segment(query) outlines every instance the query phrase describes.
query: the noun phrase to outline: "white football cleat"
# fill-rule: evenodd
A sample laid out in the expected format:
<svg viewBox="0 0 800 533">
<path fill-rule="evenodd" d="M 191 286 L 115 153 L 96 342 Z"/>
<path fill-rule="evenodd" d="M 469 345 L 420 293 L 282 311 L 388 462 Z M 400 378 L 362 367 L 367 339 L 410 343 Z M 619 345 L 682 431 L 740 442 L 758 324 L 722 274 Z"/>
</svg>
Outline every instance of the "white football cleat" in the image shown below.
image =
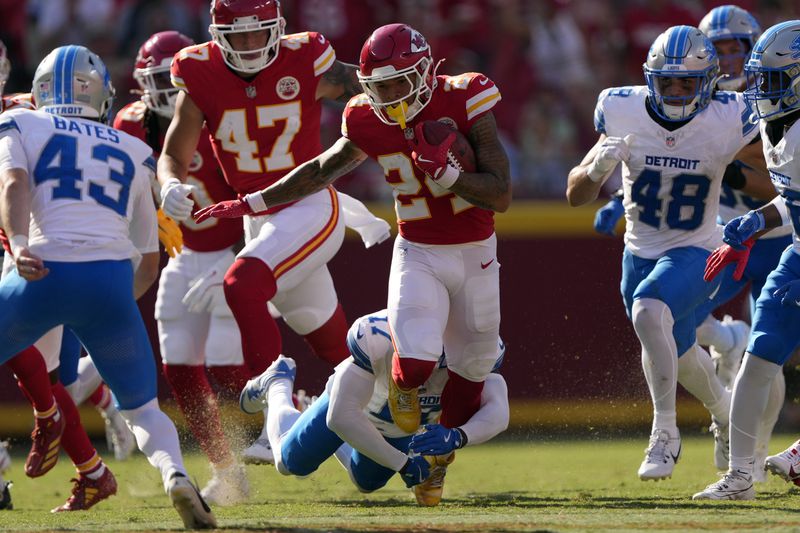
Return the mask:
<svg viewBox="0 0 800 533">
<path fill-rule="evenodd" d="M 217 524 L 214 514 L 206 503 L 197 489 L 185 475 L 176 473 L 169 479 L 166 487 L 168 495 L 187 529 L 209 529 L 216 528 Z"/>
<path fill-rule="evenodd" d="M 800 487 L 800 439 L 788 448 L 782 452 L 776 455 L 767 457 L 765 461 L 765 468 L 772 473 L 779 476 L 788 482 L 791 482 Z"/>
<path fill-rule="evenodd" d="M 296 375 L 296 364 L 294 360 L 281 354 L 263 373 L 249 380 L 241 391 L 239 399 L 239 404 L 242 411 L 248 414 L 255 414 L 264 410 L 267 406 L 267 394 L 269 386 L 276 380 L 281 379 L 288 379 L 293 382 Z"/>
<path fill-rule="evenodd" d="M 723 475 L 719 481 L 709 485 L 702 491 L 697 493 L 692 496 L 692 500 L 751 500 L 755 499 L 755 493 L 751 476 L 742 474 L 737 471 L 728 471 Z"/>
<path fill-rule="evenodd" d="M 235 463 L 225 468 L 217 468 L 212 464 L 213 476 L 201 491 L 201 495 L 209 505 L 230 506 L 246 502 L 248 500 L 250 491 L 249 483 L 245 469 L 242 464 Z"/>
<path fill-rule="evenodd" d="M 105 431 L 108 448 L 112 451 L 116 460 L 121 461 L 126 460 L 133 452 L 138 447 L 134 435 L 128 426 L 124 418 L 116 407 L 112 404 L 108 409 L 98 409 L 105 422 Z"/>
<path fill-rule="evenodd" d="M 723 471 L 728 469 L 730 444 L 729 437 L 729 425 L 720 425 L 712 415 L 712 423 L 708 430 L 713 433 L 714 439 L 714 463 L 716 468 Z"/>
<path fill-rule="evenodd" d="M 274 455 L 268 438 L 264 432 L 251 446 L 242 451 L 242 459 L 245 464 L 265 464 L 270 465 L 274 464 Z"/>
<path fill-rule="evenodd" d="M 666 430 L 656 429 L 651 434 L 648 447 L 645 451 L 645 457 L 638 471 L 639 478 L 644 481 L 649 480 L 657 480 L 670 478 L 681 453 L 681 441 L 680 436 L 673 438 Z"/>
<path fill-rule="evenodd" d="M 709 352 L 715 364 L 718 378 L 726 388 L 732 389 L 734 381 L 740 367 L 745 350 L 746 350 L 750 332 L 750 327 L 746 322 L 739 320 L 735 320 L 729 315 L 725 315 L 720 323 L 731 332 L 733 339 L 733 348 L 724 351 L 718 350 L 713 346 L 709 346 Z"/>
</svg>

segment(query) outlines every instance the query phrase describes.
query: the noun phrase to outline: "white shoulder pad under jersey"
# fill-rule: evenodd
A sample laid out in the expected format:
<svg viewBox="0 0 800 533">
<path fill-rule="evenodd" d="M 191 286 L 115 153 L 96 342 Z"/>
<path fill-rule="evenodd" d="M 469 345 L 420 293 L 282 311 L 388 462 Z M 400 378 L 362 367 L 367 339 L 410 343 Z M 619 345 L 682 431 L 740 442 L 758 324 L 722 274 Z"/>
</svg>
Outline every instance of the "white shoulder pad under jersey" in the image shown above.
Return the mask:
<svg viewBox="0 0 800 533">
<path fill-rule="evenodd" d="M 631 156 L 622 169 L 626 223 L 625 244 L 635 255 L 646 258 L 659 258 L 669 249 L 686 246 L 697 246 L 711 250 L 721 243 L 716 227 L 721 183 L 725 168 L 739 151 L 757 135 L 759 129 L 748 121 L 751 113 L 740 94 L 729 92 L 717 92 L 708 107 L 683 126 L 673 131 L 668 131 L 651 118 L 646 109 L 648 91 L 646 86 L 608 88 L 600 94 L 595 112 L 595 126 L 598 132 L 617 137 L 632 135 Z"/>
<path fill-rule="evenodd" d="M 2 169 L 23 167 L 29 175 L 32 193 L 30 239 L 31 250 L 44 259 L 67 262 L 128 259 L 141 253 L 157 251 L 157 229 L 155 225 L 155 209 L 150 191 L 150 178 L 156 167 L 150 148 L 142 141 L 113 128 L 92 120 L 57 116 L 38 111 L 13 110 L 0 115 L 0 155 Z M 136 228 L 140 228 L 142 218 L 146 221 L 146 232 L 138 231 L 132 236 L 131 220 L 137 216 Z"/>
<path fill-rule="evenodd" d="M 779 194 L 783 197 L 790 215 L 793 229 L 793 245 L 796 252 L 800 253 L 800 123 L 795 122 L 776 145 L 772 144 L 766 132 L 767 122 L 762 120 L 760 126 L 765 158 L 772 182 Z"/>
</svg>

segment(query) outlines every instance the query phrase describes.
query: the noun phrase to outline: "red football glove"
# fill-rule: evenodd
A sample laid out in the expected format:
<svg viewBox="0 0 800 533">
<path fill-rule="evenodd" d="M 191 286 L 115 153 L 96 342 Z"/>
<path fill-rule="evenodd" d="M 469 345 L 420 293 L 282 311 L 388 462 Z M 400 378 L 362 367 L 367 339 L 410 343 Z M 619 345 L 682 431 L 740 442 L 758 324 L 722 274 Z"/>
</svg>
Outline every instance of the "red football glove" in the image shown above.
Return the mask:
<svg viewBox="0 0 800 533">
<path fill-rule="evenodd" d="M 726 244 L 718 248 L 707 258 L 706 267 L 704 273 L 704 280 L 707 282 L 711 281 L 728 265 L 732 263 L 736 263 L 736 268 L 733 275 L 733 280 L 740 281 L 749 258 L 750 251 L 755 242 L 755 238 L 750 238 L 742 243 L 744 249 L 738 250 Z"/>
<path fill-rule="evenodd" d="M 224 201 L 211 205 L 205 207 L 197 211 L 194 215 L 195 222 L 199 223 L 209 218 L 239 218 L 248 215 L 253 215 L 254 213 L 247 202 L 242 199 Z"/>
<path fill-rule="evenodd" d="M 412 157 L 415 165 L 429 176 L 435 180 L 439 179 L 444 173 L 448 166 L 448 159 L 447 154 L 456 137 L 455 133 L 451 133 L 438 145 L 431 145 L 425 139 L 423 131 L 423 123 L 419 123 L 415 128 L 415 135 L 413 139 L 409 139 L 408 143 L 412 151 Z"/>
</svg>

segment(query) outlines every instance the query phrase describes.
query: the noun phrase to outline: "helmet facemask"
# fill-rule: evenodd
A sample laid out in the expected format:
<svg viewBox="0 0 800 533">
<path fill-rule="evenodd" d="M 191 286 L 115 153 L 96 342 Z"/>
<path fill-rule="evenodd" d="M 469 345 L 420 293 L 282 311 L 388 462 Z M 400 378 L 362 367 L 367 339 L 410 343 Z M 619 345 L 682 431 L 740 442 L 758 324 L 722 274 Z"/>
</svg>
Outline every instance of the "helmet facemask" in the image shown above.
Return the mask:
<svg viewBox="0 0 800 533">
<path fill-rule="evenodd" d="M 645 76 L 649 90 L 650 104 L 654 111 L 662 118 L 669 121 L 681 121 L 689 119 L 707 107 L 710 101 L 713 90 L 718 79 L 713 68 L 705 71 L 654 71 L 645 66 Z M 683 95 L 666 95 L 662 92 L 672 84 L 674 79 L 686 80 L 690 84 L 694 85 L 693 89 L 687 86 L 690 90 L 689 94 Z"/>
<path fill-rule="evenodd" d="M 719 42 L 721 40 L 713 41 L 717 49 L 720 65 L 720 73 L 721 77 L 717 83 L 717 87 L 722 90 L 733 91 L 740 91 L 746 84 L 746 76 L 744 70 L 744 65 L 749 57 L 752 46 L 749 42 L 742 39 L 723 39 L 735 44 L 738 50 L 734 51 L 732 46 L 727 46 Z M 741 63 L 741 68 L 735 69 L 731 67 L 725 68 L 726 65 L 736 65 Z M 719 48 L 721 45 L 725 50 Z"/>
<path fill-rule="evenodd" d="M 168 118 L 172 118 L 175 111 L 176 102 L 179 90 L 172 85 L 170 78 L 170 69 L 169 65 L 160 65 L 135 70 L 133 75 L 143 92 L 142 96 L 142 100 L 150 110 L 163 117 Z"/>
<path fill-rule="evenodd" d="M 391 65 L 375 68 L 370 75 L 363 75 L 358 71 L 358 78 L 369 100 L 370 105 L 377 117 L 385 124 L 406 126 L 403 122 L 412 120 L 429 103 L 435 84 L 435 73 L 433 67 L 433 60 L 429 57 L 422 57 L 417 63 L 404 69 L 397 70 Z M 385 101 L 381 95 L 380 84 L 392 81 L 403 79 L 409 91 L 401 97 Z"/>
<path fill-rule="evenodd" d="M 277 58 L 280 45 L 280 40 L 284 33 L 285 21 L 283 17 L 267 20 L 260 20 L 254 15 L 250 17 L 239 17 L 235 19 L 233 24 L 211 24 L 208 29 L 212 37 L 222 51 L 223 58 L 226 64 L 235 71 L 248 74 L 255 74 L 272 64 Z M 241 51 L 234 48 L 226 37 L 231 34 L 262 31 L 266 30 L 266 43 L 264 47 L 252 50 Z"/>
<path fill-rule="evenodd" d="M 748 87 L 744 94 L 745 99 L 752 109 L 757 117 L 761 119 L 776 119 L 800 108 L 800 64 L 795 63 L 782 67 L 771 68 L 762 66 L 760 62 L 751 60 L 745 69 L 748 75 Z"/>
</svg>

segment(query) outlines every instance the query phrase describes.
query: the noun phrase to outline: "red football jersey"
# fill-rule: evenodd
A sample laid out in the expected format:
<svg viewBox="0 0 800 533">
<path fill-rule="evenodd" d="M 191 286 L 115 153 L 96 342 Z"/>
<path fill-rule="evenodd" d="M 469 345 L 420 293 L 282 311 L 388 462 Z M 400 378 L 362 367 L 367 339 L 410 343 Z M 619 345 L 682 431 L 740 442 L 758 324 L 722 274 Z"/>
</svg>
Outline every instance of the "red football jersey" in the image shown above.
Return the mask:
<svg viewBox="0 0 800 533">
<path fill-rule="evenodd" d="M 36 109 L 32 101 L 32 95 L 29 93 L 15 93 L 17 94 L 5 95 L 3 96 L 0 102 L 0 113 L 13 109 Z"/>
<path fill-rule="evenodd" d="M 195 204 L 194 211 L 221 201 L 237 198 L 235 192 L 229 187 L 220 171 L 211 146 L 208 131 L 204 127 L 185 182 L 196 187 L 192 194 Z M 239 241 L 243 234 L 243 227 L 241 219 L 218 219 L 210 218 L 198 224 L 191 217 L 180 224 L 183 236 L 184 246 L 194 251 L 205 252 L 221 250 L 229 247 Z M 147 107 L 142 101 L 136 101 L 124 107 L 115 117 L 113 126 L 146 142 L 146 132 L 144 126 L 144 120 Z M 158 143 L 163 146 L 165 130 Z"/>
<path fill-rule="evenodd" d="M 400 126 L 383 124 L 370 108 L 367 96 L 362 94 L 352 98 L 345 109 L 341 132 L 383 167 L 386 180 L 393 188 L 395 206 L 400 234 L 410 241 L 429 244 L 457 244 L 482 240 L 491 236 L 494 231 L 493 211 L 474 206 L 448 190 L 441 187 L 414 165 L 409 147 Z M 498 89 L 490 79 L 480 73 L 467 73 L 457 76 L 437 76 L 437 85 L 428 104 L 407 126 L 412 128 L 418 123 L 428 120 L 437 120 L 450 123 L 466 136 L 476 120 L 494 107 L 501 97 Z"/>
<path fill-rule="evenodd" d="M 316 31 L 282 36 L 277 60 L 248 81 L 238 76 L 225 65 L 221 51 L 213 41 L 187 48 L 176 55 L 171 68 L 172 81 L 176 87 L 187 92 L 195 104 L 203 111 L 215 153 L 228 182 L 237 193 L 246 194 L 266 188 L 298 165 L 321 154 L 320 128 L 321 104 L 315 96 L 320 77 L 335 63 L 334 47 Z"/>
</svg>

